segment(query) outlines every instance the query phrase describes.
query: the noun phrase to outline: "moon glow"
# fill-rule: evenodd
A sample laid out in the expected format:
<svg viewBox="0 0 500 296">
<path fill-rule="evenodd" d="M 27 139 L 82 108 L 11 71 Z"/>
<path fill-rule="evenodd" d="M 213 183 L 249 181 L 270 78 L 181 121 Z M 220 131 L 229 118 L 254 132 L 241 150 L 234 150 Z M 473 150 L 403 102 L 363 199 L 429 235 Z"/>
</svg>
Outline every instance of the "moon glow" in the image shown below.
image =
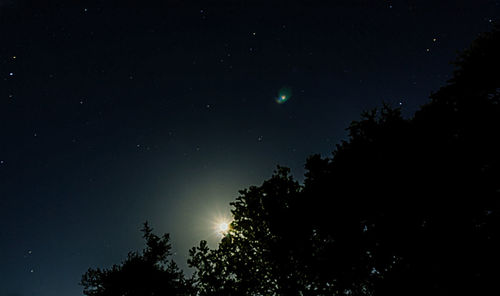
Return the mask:
<svg viewBox="0 0 500 296">
<path fill-rule="evenodd" d="M 218 225 L 218 231 L 223 234 L 227 233 L 227 232 L 229 229 L 229 224 L 226 222 L 220 222 Z"/>
</svg>

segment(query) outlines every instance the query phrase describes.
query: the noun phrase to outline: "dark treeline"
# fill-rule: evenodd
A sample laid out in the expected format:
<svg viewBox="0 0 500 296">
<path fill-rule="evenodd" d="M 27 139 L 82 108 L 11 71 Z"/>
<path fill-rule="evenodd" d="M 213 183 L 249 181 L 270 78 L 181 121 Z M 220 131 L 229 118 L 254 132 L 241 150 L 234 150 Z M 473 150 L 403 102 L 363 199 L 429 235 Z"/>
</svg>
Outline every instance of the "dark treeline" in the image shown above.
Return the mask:
<svg viewBox="0 0 500 296">
<path fill-rule="evenodd" d="M 430 102 L 408 119 L 402 117 L 399 109 L 384 105 L 380 109 L 367 112 L 349 126 L 349 139 L 336 146 L 332 157 L 311 156 L 307 159 L 305 181 L 301 185 L 291 177 L 289 169 L 279 166 L 273 176 L 261 185 L 242 190 L 232 205 L 233 222 L 230 230 L 221 241 L 217 249 L 210 249 L 204 241 L 190 251 L 189 266 L 195 270 L 192 278 L 187 279 L 170 258 L 169 236 L 157 237 L 147 224 L 143 231 L 147 246 L 143 253 L 131 253 L 124 262 L 109 269 L 91 269 L 81 278 L 85 294 L 91 296 L 202 295 L 489 295 L 498 295 L 497 282 L 500 277 L 500 32 L 497 28 L 477 38 L 468 49 L 461 53 L 455 63 L 456 69 L 448 84 L 432 95 Z"/>
</svg>

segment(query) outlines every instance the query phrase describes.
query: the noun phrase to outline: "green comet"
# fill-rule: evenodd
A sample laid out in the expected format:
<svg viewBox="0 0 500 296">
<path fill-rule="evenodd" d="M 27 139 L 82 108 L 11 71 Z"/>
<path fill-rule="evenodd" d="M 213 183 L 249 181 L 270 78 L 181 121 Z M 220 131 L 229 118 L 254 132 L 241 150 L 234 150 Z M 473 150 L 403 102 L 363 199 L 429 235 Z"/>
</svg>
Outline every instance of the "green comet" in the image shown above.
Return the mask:
<svg viewBox="0 0 500 296">
<path fill-rule="evenodd" d="M 278 104 L 282 104 L 284 103 L 291 97 L 292 93 L 291 89 L 287 87 L 284 87 L 279 90 L 278 97 L 277 96 L 276 101 Z"/>
</svg>

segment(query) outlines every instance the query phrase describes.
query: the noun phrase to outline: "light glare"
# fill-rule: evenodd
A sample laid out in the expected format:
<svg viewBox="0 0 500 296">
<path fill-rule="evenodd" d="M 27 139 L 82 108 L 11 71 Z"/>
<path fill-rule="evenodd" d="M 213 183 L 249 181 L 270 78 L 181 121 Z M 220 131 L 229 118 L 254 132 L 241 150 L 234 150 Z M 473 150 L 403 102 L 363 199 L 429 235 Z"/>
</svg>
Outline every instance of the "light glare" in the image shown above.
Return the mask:
<svg viewBox="0 0 500 296">
<path fill-rule="evenodd" d="M 226 222 L 221 222 L 220 224 L 219 222 L 218 228 L 220 232 L 225 233 L 229 230 L 229 224 Z"/>
</svg>

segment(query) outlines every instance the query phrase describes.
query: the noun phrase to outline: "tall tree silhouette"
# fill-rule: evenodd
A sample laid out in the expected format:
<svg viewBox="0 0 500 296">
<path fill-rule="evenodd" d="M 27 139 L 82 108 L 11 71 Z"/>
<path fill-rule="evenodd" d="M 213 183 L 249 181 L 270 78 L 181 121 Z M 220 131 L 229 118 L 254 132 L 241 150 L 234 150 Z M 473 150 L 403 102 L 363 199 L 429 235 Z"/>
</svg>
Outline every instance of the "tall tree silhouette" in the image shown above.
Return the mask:
<svg viewBox="0 0 500 296">
<path fill-rule="evenodd" d="M 217 250 L 208 250 L 205 242 L 201 242 L 200 246 L 191 250 L 191 258 L 188 263 L 196 268 L 195 275 L 198 280 L 198 288 L 201 295 L 257 295 L 292 294 L 305 276 L 298 267 L 298 261 L 294 259 L 293 252 L 299 252 L 301 246 L 293 243 L 301 243 L 308 240 L 299 236 L 299 221 L 294 219 L 294 204 L 301 190 L 299 184 L 292 179 L 287 168 L 279 167 L 271 179 L 264 182 L 262 186 L 254 186 L 242 191 L 236 201 L 232 203 L 234 219 L 229 233 L 223 238 Z"/>
<path fill-rule="evenodd" d="M 141 253 L 135 252 L 130 252 L 126 260 L 119 265 L 114 265 L 109 269 L 89 269 L 82 277 L 81 284 L 84 288 L 84 294 L 90 296 L 151 296 L 188 295 L 190 285 L 185 279 L 182 273 L 173 260 L 169 260 L 171 247 L 168 234 L 159 237 L 152 233 L 152 230 L 146 222 L 142 231 L 147 246 Z"/>
<path fill-rule="evenodd" d="M 496 292 L 495 279 L 499 278 L 500 222 L 499 204 L 500 198 L 500 63 L 500 34 L 498 28 L 482 35 L 457 59 L 455 72 L 449 83 L 431 96 L 431 102 L 420 109 L 413 118 L 403 119 L 399 110 L 386 106 L 363 114 L 361 120 L 353 122 L 349 128 L 349 139 L 337 145 L 332 157 L 310 156 L 306 163 L 307 172 L 304 184 L 300 185 L 291 178 L 287 169 L 280 167 L 272 177 L 261 185 L 244 190 L 232 205 L 234 218 L 231 230 L 222 240 L 217 250 L 209 250 L 204 242 L 191 250 L 190 265 L 195 268 L 196 283 L 201 295 L 447 295 L 462 293 L 492 295 Z"/>
<path fill-rule="evenodd" d="M 131 253 L 123 263 L 106 270 L 91 269 L 81 278 L 85 294 L 90 296 L 155 295 L 198 295 L 202 296 L 259 295 L 497 295 L 496 281 L 500 275 L 500 102 L 500 31 L 496 27 L 492 32 L 483 34 L 457 59 L 455 72 L 449 83 L 431 96 L 431 101 L 408 119 L 403 118 L 399 109 L 384 105 L 378 109 L 363 113 L 360 120 L 352 122 L 348 129 L 350 138 L 337 145 L 332 157 L 310 156 L 306 162 L 305 182 L 301 184 L 294 180 L 286 167 L 278 167 L 272 177 L 261 185 L 242 190 L 232 206 L 233 221 L 229 230 L 216 249 L 209 249 L 205 240 L 190 250 L 189 266 L 194 268 L 193 280 L 186 281 L 174 262 L 166 260 L 170 254 L 169 236 L 156 237 L 146 223 L 143 230 L 147 248 L 141 253 Z"/>
</svg>

